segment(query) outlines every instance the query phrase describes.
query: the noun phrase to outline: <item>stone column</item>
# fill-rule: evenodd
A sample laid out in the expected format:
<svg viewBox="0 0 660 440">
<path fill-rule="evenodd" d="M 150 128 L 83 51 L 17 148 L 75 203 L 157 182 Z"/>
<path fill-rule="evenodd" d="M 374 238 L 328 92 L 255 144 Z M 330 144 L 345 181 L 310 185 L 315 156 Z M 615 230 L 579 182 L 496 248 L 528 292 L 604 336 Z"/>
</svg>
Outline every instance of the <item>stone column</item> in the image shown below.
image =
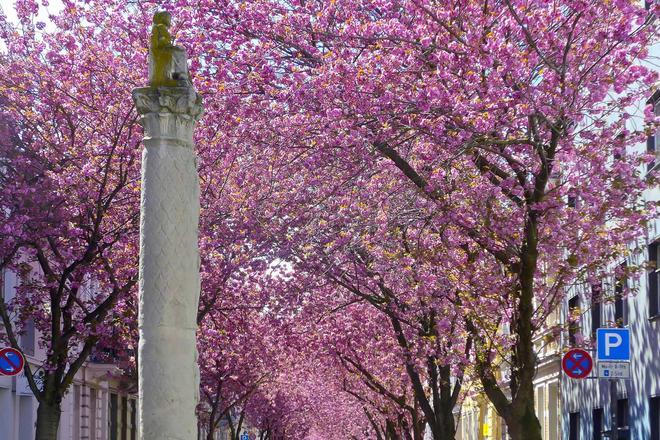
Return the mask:
<svg viewBox="0 0 660 440">
<path fill-rule="evenodd" d="M 138 364 L 140 411 L 140 440 L 191 440 L 196 438 L 197 426 L 195 410 L 199 396 L 199 373 L 197 364 L 196 323 L 200 286 L 198 236 L 199 205 L 199 185 L 193 141 L 193 128 L 202 112 L 201 99 L 191 86 L 177 87 L 147 87 L 134 89 L 133 96 L 144 130 L 144 149 L 142 159 L 142 177 L 140 233 L 139 304 L 139 351 Z"/>
</svg>

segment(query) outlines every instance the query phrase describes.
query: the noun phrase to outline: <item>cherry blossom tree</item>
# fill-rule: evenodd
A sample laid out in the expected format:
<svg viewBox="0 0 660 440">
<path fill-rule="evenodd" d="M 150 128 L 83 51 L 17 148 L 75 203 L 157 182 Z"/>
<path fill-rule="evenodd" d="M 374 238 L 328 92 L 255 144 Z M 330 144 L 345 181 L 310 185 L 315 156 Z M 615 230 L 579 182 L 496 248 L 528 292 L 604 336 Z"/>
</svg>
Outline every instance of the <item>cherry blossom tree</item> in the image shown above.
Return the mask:
<svg viewBox="0 0 660 440">
<path fill-rule="evenodd" d="M 33 392 L 40 404 L 37 419 L 37 439 L 53 438 L 57 431 L 61 401 L 78 371 L 93 350 L 111 349 L 127 372 L 135 370 L 131 347 L 137 347 L 135 285 L 137 274 L 137 239 L 139 204 L 139 154 L 142 135 L 130 99 L 130 89 L 142 85 L 146 72 L 147 25 L 150 11 L 144 11 L 143 21 L 133 21 L 134 10 L 117 3 L 116 15 L 108 14 L 102 1 L 88 7 L 66 1 L 62 13 L 50 18 L 56 29 L 48 32 L 37 18 L 38 4 L 27 0 L 16 3 L 18 26 L 0 18 L 1 39 L 7 50 L 2 56 L 0 91 L 2 99 L 2 139 L 1 164 L 3 225 L 2 230 L 2 266 L 23 273 L 30 267 L 32 272 L 24 277 L 13 304 L 0 304 L 0 310 L 7 339 L 17 349 L 21 325 L 29 318 L 35 320 L 49 358 L 35 372 L 28 364 L 26 371 Z M 200 323 L 212 309 L 217 313 L 256 308 L 244 299 L 240 303 L 225 293 L 263 264 L 253 258 L 262 247 L 257 226 L 251 226 L 244 214 L 252 203 L 231 203 L 230 199 L 242 197 L 239 184 L 224 177 L 232 171 L 231 161 L 240 161 L 240 149 L 224 154 L 211 134 L 223 132 L 222 121 L 204 126 L 200 171 L 204 184 L 202 239 L 204 289 L 199 314 Z"/>
<path fill-rule="evenodd" d="M 1 212 L 8 214 L 2 229 L 15 237 L 2 242 L 3 266 L 23 274 L 14 303 L 0 303 L 0 314 L 8 343 L 19 350 L 18 337 L 29 317 L 42 335 L 40 343 L 47 351 L 46 362 L 35 369 L 26 364 L 26 375 L 31 389 L 38 401 L 37 439 L 55 439 L 57 434 L 62 399 L 77 373 L 99 341 L 111 335 L 112 319 L 122 319 L 115 307 L 131 293 L 136 280 L 138 182 L 139 170 L 137 158 L 139 139 L 135 113 L 119 91 L 129 92 L 130 84 L 118 85 L 114 78 L 127 76 L 122 65 L 114 62 L 123 52 L 118 41 L 85 47 L 79 43 L 93 36 L 90 29 L 64 27 L 52 34 L 41 34 L 28 3 L 19 2 L 17 10 L 22 30 L 12 29 L 4 19 L 0 20 L 3 41 L 9 50 L 2 55 L 0 89 L 3 101 L 3 112 L 13 121 L 11 141 L 2 143 L 0 180 L 3 190 Z M 110 39 L 107 30 L 97 34 L 99 42 Z"/>
<path fill-rule="evenodd" d="M 339 194 L 333 213 L 339 212 L 351 185 L 359 185 L 375 171 L 396 173 L 402 185 L 412 187 L 436 230 L 446 223 L 456 228 L 448 244 L 464 261 L 475 261 L 474 282 L 486 288 L 486 298 L 503 319 L 482 321 L 482 310 L 470 307 L 482 289 L 464 289 L 457 304 L 466 308 L 465 323 L 474 340 L 477 372 L 487 395 L 506 422 L 513 438 L 540 439 L 540 426 L 534 413 L 533 380 L 537 361 L 533 341 L 547 314 L 560 303 L 566 288 L 584 277 L 599 276 L 627 252 L 625 246 L 641 234 L 651 212 L 637 203 L 645 184 L 638 168 L 645 158 L 620 154 L 643 136 L 625 129 L 626 107 L 641 97 L 657 76 L 634 62 L 646 56 L 646 46 L 653 35 L 652 15 L 633 2 L 564 1 L 529 4 L 525 2 L 341 2 L 330 2 L 262 2 L 247 4 L 196 3 L 190 17 L 217 37 L 204 42 L 207 67 L 219 61 L 223 90 L 242 99 L 239 123 L 259 127 L 255 134 L 281 157 L 300 158 L 289 184 L 295 201 L 311 204 Z M 507 350 L 502 367 L 491 363 L 497 349 Z M 510 381 L 501 383 L 496 379 L 498 368 L 510 369 Z M 576 196 L 584 202 L 577 206 L 567 206 L 567 198 Z M 221 48 L 212 46 L 219 39 L 229 43 Z"/>
<path fill-rule="evenodd" d="M 444 2 L 429 0 L 254 1 L 181 0 L 161 6 L 174 9 L 176 38 L 189 51 L 193 81 L 204 98 L 207 113 L 196 134 L 203 188 L 202 214 L 203 290 L 199 320 L 207 346 L 242 313 L 250 309 L 289 319 L 304 312 L 360 310 L 367 324 L 392 334 L 397 347 L 414 400 L 435 437 L 452 436 L 451 412 L 465 366 L 472 363 L 481 385 L 515 439 L 541 439 L 540 425 L 534 413 L 533 382 L 537 361 L 533 340 L 570 285 L 604 276 L 629 252 L 627 246 L 641 235 L 654 210 L 638 203 L 646 182 L 640 171 L 645 158 L 625 151 L 644 136 L 626 127 L 628 105 L 639 100 L 658 76 L 639 65 L 656 30 L 652 15 L 632 1 L 563 0 L 530 2 L 522 0 Z M 56 407 L 72 376 L 66 372 L 84 361 L 87 346 L 100 338 L 111 307 L 130 292 L 135 278 L 138 132 L 128 93 L 144 79 L 147 23 L 158 2 L 127 3 L 113 0 L 65 1 L 52 32 L 36 21 L 37 2 L 18 0 L 19 30 L 0 20 L 3 41 L 0 92 L 15 140 L 3 147 L 3 213 L 10 221 L 1 232 L 14 238 L 2 242 L 2 256 L 12 265 L 24 260 L 39 268 L 17 303 L 2 310 L 36 315 L 50 353 L 42 399 L 44 409 Z M 318 389 L 325 381 L 303 369 L 292 368 L 295 355 L 282 362 L 267 391 L 260 388 L 246 412 L 276 439 L 296 428 L 314 438 L 329 432 L 308 410 L 315 401 L 305 389 Z M 279 289 L 254 290 L 244 301 L 231 293 L 270 270 L 272 264 L 291 265 L 303 286 L 282 282 Z M 345 350 L 338 350 L 333 368 L 317 368 L 325 376 L 359 372 L 364 390 L 379 362 L 360 363 Z M 355 414 L 355 404 L 335 381 L 326 390 L 341 414 Z M 347 430 L 348 436 L 373 428 L 365 414 Z M 409 388 L 389 376 L 387 389 L 402 393 Z M 209 375 L 227 354 L 207 358 Z M 346 297 L 348 305 L 332 304 L 327 292 Z M 93 284 L 98 296 L 87 297 L 78 291 Z M 219 319 L 215 309 L 226 309 L 226 322 L 205 322 Z M 510 371 L 507 382 L 498 380 L 500 370 Z M 361 346 L 364 353 L 379 344 Z"/>
<path fill-rule="evenodd" d="M 214 439 L 217 430 L 222 422 L 231 427 L 232 439 L 239 439 L 246 416 L 248 405 L 253 398 L 278 370 L 273 333 L 276 329 L 270 326 L 266 316 L 260 314 L 263 308 L 250 308 L 238 309 L 234 307 L 229 313 L 220 307 L 214 309 L 206 315 L 199 330 L 198 345 L 200 356 L 201 401 L 198 411 L 201 426 L 209 440 Z M 241 294 L 249 295 L 244 289 Z"/>
</svg>

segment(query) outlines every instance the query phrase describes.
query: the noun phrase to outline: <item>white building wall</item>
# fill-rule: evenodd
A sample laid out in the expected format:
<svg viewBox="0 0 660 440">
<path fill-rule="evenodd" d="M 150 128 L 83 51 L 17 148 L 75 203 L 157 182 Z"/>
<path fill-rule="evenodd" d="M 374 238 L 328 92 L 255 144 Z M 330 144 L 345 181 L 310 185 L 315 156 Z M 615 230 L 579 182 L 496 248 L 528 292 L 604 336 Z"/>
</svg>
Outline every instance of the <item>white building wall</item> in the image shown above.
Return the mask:
<svg viewBox="0 0 660 440">
<path fill-rule="evenodd" d="M 631 362 L 631 380 L 617 380 L 617 398 L 628 398 L 629 403 L 630 439 L 649 440 L 660 440 L 651 436 L 649 406 L 650 398 L 660 396 L 660 318 L 649 316 L 649 299 L 646 276 L 641 281 L 640 292 L 635 296 L 627 299 L 628 319 L 631 336 L 632 357 Z M 569 439 L 569 414 L 579 412 L 580 420 L 579 439 L 593 439 L 593 409 L 603 408 L 605 429 L 611 429 L 610 381 L 602 379 L 573 380 L 563 376 L 562 382 L 564 434 L 563 438 Z M 612 322 L 614 318 L 614 305 L 608 304 L 603 307 L 604 322 Z M 583 317 L 587 330 L 591 328 L 591 316 L 587 312 Z M 652 239 L 658 239 L 657 235 Z"/>
<path fill-rule="evenodd" d="M 111 383 L 102 379 L 106 373 L 113 370 L 113 366 L 91 364 L 83 368 L 79 376 L 86 374 L 92 376 L 92 381 L 85 383 L 77 378 L 62 402 L 62 412 L 57 440 L 137 440 L 137 417 L 134 425 L 131 416 L 132 407 L 137 405 L 136 396 L 120 392 L 113 388 Z M 20 378 L 0 377 L 0 440 L 34 440 L 35 431 L 36 413 L 38 402 L 32 395 L 24 395 L 25 385 Z M 113 394 L 117 395 L 118 408 L 117 415 L 116 436 L 112 437 L 112 428 L 109 413 L 110 398 Z M 122 430 L 126 432 L 122 438 Z M 125 402 L 126 411 L 123 406 Z"/>
<path fill-rule="evenodd" d="M 617 380 L 616 396 L 619 400 L 627 397 L 629 408 L 629 430 L 628 437 L 618 437 L 634 440 L 660 440 L 660 434 L 651 434 L 651 423 L 650 398 L 660 397 L 660 316 L 651 316 L 648 273 L 630 286 L 637 289 L 637 295 L 625 299 L 624 303 L 628 318 L 626 327 L 630 329 L 632 354 L 631 365 L 631 380 Z M 576 439 L 594 439 L 594 409 L 603 409 L 603 422 L 605 431 L 611 428 L 611 405 L 610 382 L 605 379 L 594 379 L 574 380 L 562 375 L 561 381 L 562 403 L 562 439 L 570 439 L 570 413 L 579 413 L 579 426 Z M 590 338 L 591 326 L 590 300 L 582 295 L 581 304 L 586 305 L 585 312 L 582 316 L 582 332 L 586 339 Z M 640 97 L 638 107 L 630 111 L 635 117 L 632 121 L 636 129 L 642 126 L 642 114 L 653 91 L 649 91 L 649 96 Z M 605 303 L 602 307 L 602 327 L 612 326 L 614 319 L 614 303 Z M 650 226 L 645 245 L 660 240 L 660 219 L 656 219 Z M 647 191 L 644 197 L 646 201 L 657 203 L 660 199 L 660 188 L 656 187 Z M 660 55 L 660 45 L 654 45 L 650 51 L 650 60 L 657 60 Z M 612 280 L 606 280 L 604 287 L 604 295 L 612 295 L 613 290 Z M 650 256 L 645 248 L 643 255 L 634 256 L 635 262 L 648 261 Z M 646 145 L 638 145 L 638 151 L 646 151 Z M 657 164 L 653 171 L 658 177 L 660 168 Z M 620 431 L 622 436 L 626 431 Z M 647 171 L 644 165 L 643 172 Z"/>
<path fill-rule="evenodd" d="M 62 402 L 62 412 L 57 440 L 137 440 L 137 410 L 135 428 L 131 422 L 131 406 L 137 407 L 135 394 L 129 394 L 117 390 L 119 383 L 113 376 L 118 377 L 119 370 L 113 365 L 86 363 L 77 374 L 71 387 Z M 38 402 L 29 388 L 25 378 L 22 374 L 15 377 L 0 376 L 0 440 L 34 440 Z M 28 332 L 29 338 L 21 337 L 20 343 L 25 346 L 25 357 L 35 371 L 45 358 L 45 350 L 38 347 L 38 332 Z M 7 303 L 14 299 L 17 276 L 8 270 L 0 275 L 0 292 Z M 117 394 L 118 405 L 118 426 L 111 426 L 109 414 L 109 404 L 112 394 Z M 123 411 L 122 398 L 126 398 L 127 410 Z M 123 437 L 121 429 L 125 431 Z"/>
</svg>

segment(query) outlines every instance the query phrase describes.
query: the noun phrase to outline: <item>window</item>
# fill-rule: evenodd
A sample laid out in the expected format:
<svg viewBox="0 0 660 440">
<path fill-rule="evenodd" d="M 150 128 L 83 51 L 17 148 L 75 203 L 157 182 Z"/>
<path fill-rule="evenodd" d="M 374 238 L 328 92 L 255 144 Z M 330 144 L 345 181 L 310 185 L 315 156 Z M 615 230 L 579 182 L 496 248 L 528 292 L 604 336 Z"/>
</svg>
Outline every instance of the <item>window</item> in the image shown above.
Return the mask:
<svg viewBox="0 0 660 440">
<path fill-rule="evenodd" d="M 122 411 L 121 436 L 120 435 L 121 440 L 128 440 L 127 436 L 128 414 L 128 399 L 126 396 L 122 396 L 121 401 L 122 407 Z"/>
<path fill-rule="evenodd" d="M 137 440 L 137 401 L 131 398 L 130 403 L 130 440 Z"/>
<path fill-rule="evenodd" d="M 595 341 L 596 334 L 596 330 L 602 327 L 602 284 L 595 284 L 591 286 L 592 303 L 591 308 L 591 336 Z"/>
<path fill-rule="evenodd" d="M 542 385 L 535 388 L 535 409 L 541 428 L 541 432 L 546 432 L 546 400 L 545 387 L 546 386 Z"/>
<path fill-rule="evenodd" d="M 110 440 L 118 440 L 117 432 L 118 430 L 118 397 L 116 393 L 112 393 L 110 397 L 110 407 L 109 412 L 110 410 L 109 425 L 109 436 Z"/>
<path fill-rule="evenodd" d="M 580 414 L 579 412 L 574 412 L 569 414 L 569 440 L 580 440 L 580 422 L 579 418 Z"/>
<path fill-rule="evenodd" d="M 90 409 L 89 430 L 90 434 L 89 439 L 92 440 L 97 440 L 97 428 L 96 430 L 97 424 L 97 391 L 95 388 L 91 388 L 90 391 L 90 406 L 89 404 Z"/>
<path fill-rule="evenodd" d="M 648 246 L 648 260 L 649 264 L 648 283 L 648 289 L 649 305 L 650 309 L 649 313 L 651 317 L 660 315 L 660 289 L 659 284 L 660 268 L 658 265 L 659 242 L 657 241 Z"/>
<path fill-rule="evenodd" d="M 81 385 L 73 385 L 73 395 L 74 399 L 73 408 L 73 438 L 81 438 L 81 427 L 82 423 L 81 404 Z"/>
<path fill-rule="evenodd" d="M 628 323 L 626 305 L 626 301 L 624 297 L 624 292 L 626 284 L 626 279 L 623 273 L 615 277 L 614 295 L 615 303 L 615 323 L 617 327 L 625 327 Z M 626 265 L 625 262 L 620 268 L 621 272 L 625 272 Z"/>
<path fill-rule="evenodd" d="M 570 299 L 568 304 L 569 312 L 568 322 L 569 340 L 569 345 L 572 347 L 576 345 L 577 341 L 577 335 L 580 329 L 580 318 L 581 314 L 580 307 L 580 300 L 578 294 Z"/>
<path fill-rule="evenodd" d="M 618 431 L 618 440 L 629 440 L 629 407 L 628 398 L 622 399 L 617 399 L 616 418 L 616 424 Z"/>
<path fill-rule="evenodd" d="M 655 396 L 650 399 L 650 409 L 649 413 L 650 417 L 650 423 L 651 435 L 650 440 L 660 440 L 660 397 Z"/>
<path fill-rule="evenodd" d="M 29 318 L 26 322 L 22 332 L 20 336 L 20 344 L 22 351 L 26 354 L 30 355 L 34 355 L 35 349 L 35 342 L 36 338 L 35 333 L 35 324 L 33 319 Z"/>
<path fill-rule="evenodd" d="M 559 396 L 559 387 L 558 382 L 553 382 L 549 384 L 548 393 L 548 440 L 559 440 L 559 417 L 560 411 L 559 407 L 560 403 Z"/>
<path fill-rule="evenodd" d="M 603 426 L 603 408 L 597 408 L 592 411 L 593 434 L 592 436 L 593 440 L 602 440 Z"/>
<path fill-rule="evenodd" d="M 33 417 L 34 411 L 34 407 L 36 400 L 33 396 L 20 396 L 18 404 L 18 440 L 31 440 L 35 438 L 34 429 L 34 421 Z"/>
<path fill-rule="evenodd" d="M 655 154 L 656 152 L 656 136 L 654 135 L 649 135 L 647 139 L 647 147 L 646 149 L 648 154 Z M 652 170 L 655 166 L 656 161 L 652 159 L 652 161 L 648 163 L 648 171 Z"/>
<path fill-rule="evenodd" d="M 658 162 L 657 157 L 657 145 L 659 141 L 658 133 L 657 131 L 648 135 L 646 150 L 648 154 L 656 155 L 656 158 L 649 162 L 647 170 L 649 172 L 654 169 Z M 660 91 L 656 91 L 652 97 L 647 101 L 647 104 L 652 105 L 654 110 L 655 115 L 659 115 L 660 111 Z M 647 8 L 649 3 L 647 2 Z"/>
</svg>

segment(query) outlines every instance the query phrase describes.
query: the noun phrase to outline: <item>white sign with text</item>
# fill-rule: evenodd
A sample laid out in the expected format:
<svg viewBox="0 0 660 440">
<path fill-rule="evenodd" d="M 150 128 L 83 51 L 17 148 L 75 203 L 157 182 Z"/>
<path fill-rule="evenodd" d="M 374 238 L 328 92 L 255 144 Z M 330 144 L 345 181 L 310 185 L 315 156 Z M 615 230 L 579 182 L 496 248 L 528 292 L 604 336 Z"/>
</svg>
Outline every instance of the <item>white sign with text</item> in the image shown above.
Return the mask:
<svg viewBox="0 0 660 440">
<path fill-rule="evenodd" d="M 617 362 L 599 361 L 598 364 L 598 378 L 622 378 L 626 379 L 630 378 L 630 362 Z"/>
</svg>

